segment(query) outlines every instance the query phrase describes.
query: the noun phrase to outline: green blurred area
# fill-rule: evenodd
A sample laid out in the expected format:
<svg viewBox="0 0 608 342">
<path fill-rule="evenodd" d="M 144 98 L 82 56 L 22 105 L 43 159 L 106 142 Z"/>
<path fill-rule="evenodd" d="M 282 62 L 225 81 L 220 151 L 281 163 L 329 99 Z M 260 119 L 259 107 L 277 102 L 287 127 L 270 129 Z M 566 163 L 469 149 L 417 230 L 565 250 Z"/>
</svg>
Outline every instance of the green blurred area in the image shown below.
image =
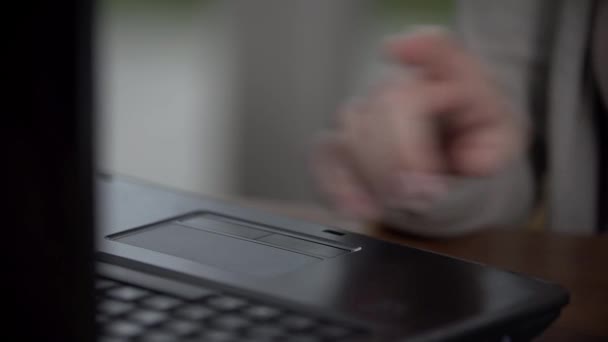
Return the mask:
<svg viewBox="0 0 608 342">
<path fill-rule="evenodd" d="M 454 4 L 454 0 L 371 0 L 376 14 L 383 20 L 394 21 L 405 20 L 409 22 L 418 21 L 430 21 L 438 23 L 449 23 L 453 10 Z M 151 11 L 158 9 L 188 10 L 194 7 L 200 8 L 206 4 L 215 1 L 223 1 L 221 0 L 102 0 L 101 3 L 117 9 Z M 254 0 L 242 0 L 245 1 L 256 1 Z"/>
<path fill-rule="evenodd" d="M 444 12 L 452 8 L 454 0 L 376 0 L 379 6 L 380 7 L 389 10 L 401 10 L 401 11 L 413 8 L 418 9 L 424 9 L 428 11 Z"/>
<path fill-rule="evenodd" d="M 169 10 L 172 11 L 183 12 L 190 11 L 195 8 L 204 8 L 205 5 L 213 1 L 222 1 L 220 0 L 101 0 L 100 2 L 102 6 L 106 6 L 114 10 L 125 11 L 135 11 L 139 12 L 141 11 L 146 12 L 165 11 Z"/>
<path fill-rule="evenodd" d="M 199 4 L 208 2 L 213 0 L 104 0 L 101 2 L 109 3 L 116 6 L 123 7 L 134 7 L 138 8 L 157 7 L 186 7 L 191 6 L 195 4 Z"/>
<path fill-rule="evenodd" d="M 375 0 L 374 6 L 376 18 L 381 24 L 389 29 L 394 28 L 401 28 L 413 25 L 424 24 L 428 24 L 451 25 L 455 6 L 454 0 Z"/>
</svg>

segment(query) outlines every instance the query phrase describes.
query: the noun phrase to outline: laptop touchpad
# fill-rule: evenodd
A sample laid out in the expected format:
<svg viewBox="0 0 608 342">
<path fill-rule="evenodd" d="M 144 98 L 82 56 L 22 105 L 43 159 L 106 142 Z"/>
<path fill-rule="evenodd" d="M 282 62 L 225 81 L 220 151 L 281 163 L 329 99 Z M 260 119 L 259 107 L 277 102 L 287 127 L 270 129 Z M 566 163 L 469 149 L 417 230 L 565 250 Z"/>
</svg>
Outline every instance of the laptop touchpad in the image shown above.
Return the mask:
<svg viewBox="0 0 608 342">
<path fill-rule="evenodd" d="M 212 266 L 222 270 L 258 276 L 272 276 L 294 270 L 302 266 L 315 262 L 321 261 L 322 259 L 251 241 L 206 231 L 172 223 L 156 226 L 149 229 L 139 230 L 116 238 L 115 241 L 147 249 Z"/>
</svg>

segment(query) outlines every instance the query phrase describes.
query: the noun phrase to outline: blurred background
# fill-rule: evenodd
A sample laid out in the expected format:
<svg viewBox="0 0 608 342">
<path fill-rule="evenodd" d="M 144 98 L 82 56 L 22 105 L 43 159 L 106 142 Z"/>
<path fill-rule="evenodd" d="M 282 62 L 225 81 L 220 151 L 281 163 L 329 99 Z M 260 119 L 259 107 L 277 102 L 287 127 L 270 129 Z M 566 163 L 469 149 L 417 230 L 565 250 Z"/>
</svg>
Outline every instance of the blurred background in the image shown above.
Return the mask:
<svg viewBox="0 0 608 342">
<path fill-rule="evenodd" d="M 102 170 L 134 177 L 175 188 L 215 196 L 238 196 L 308 202 L 319 200 L 309 172 L 308 161 L 310 145 L 316 135 L 331 124 L 333 115 L 339 104 L 377 77 L 383 67 L 378 48 L 385 37 L 419 24 L 450 24 L 453 2 L 448 0 L 100 0 L 97 23 L 97 65 L 99 120 L 99 166 Z"/>
</svg>

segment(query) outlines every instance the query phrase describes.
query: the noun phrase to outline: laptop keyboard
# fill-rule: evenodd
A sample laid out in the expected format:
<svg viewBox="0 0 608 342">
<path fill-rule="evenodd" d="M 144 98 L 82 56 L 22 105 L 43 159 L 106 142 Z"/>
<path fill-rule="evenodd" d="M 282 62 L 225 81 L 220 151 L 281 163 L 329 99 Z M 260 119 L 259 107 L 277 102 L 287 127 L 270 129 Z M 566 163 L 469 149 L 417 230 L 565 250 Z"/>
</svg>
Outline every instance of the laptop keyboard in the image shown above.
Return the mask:
<svg viewBox="0 0 608 342">
<path fill-rule="evenodd" d="M 246 298 L 229 295 L 210 290 L 203 293 L 199 298 L 186 300 L 172 295 L 106 278 L 100 277 L 96 281 L 96 291 L 98 302 L 96 319 L 100 329 L 101 342 L 143 341 L 148 342 L 184 341 L 226 342 L 231 341 L 255 342 L 278 341 L 302 342 L 343 341 L 360 341 L 365 339 L 366 335 L 362 330 L 339 323 L 318 318 L 273 306 L 269 306 Z"/>
</svg>

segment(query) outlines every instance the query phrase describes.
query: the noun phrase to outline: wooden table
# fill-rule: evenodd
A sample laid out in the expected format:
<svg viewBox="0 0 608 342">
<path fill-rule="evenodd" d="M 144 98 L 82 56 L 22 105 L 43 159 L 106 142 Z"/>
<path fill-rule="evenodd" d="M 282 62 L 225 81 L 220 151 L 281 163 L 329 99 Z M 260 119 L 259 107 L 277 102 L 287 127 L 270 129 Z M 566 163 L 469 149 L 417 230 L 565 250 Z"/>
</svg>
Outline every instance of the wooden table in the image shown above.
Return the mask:
<svg viewBox="0 0 608 342">
<path fill-rule="evenodd" d="M 571 303 L 565 308 L 560 317 L 544 334 L 539 340 L 544 341 L 608 341 L 608 236 L 584 237 L 545 232 L 536 232 L 521 230 L 488 230 L 462 237 L 440 240 L 424 239 L 407 236 L 384 227 L 364 224 L 341 219 L 328 211 L 315 207 L 271 202 L 255 201 L 246 203 L 285 215 L 317 222 L 353 231 L 396 243 L 422 248 L 549 280 L 561 284 L 571 292 Z"/>
</svg>

